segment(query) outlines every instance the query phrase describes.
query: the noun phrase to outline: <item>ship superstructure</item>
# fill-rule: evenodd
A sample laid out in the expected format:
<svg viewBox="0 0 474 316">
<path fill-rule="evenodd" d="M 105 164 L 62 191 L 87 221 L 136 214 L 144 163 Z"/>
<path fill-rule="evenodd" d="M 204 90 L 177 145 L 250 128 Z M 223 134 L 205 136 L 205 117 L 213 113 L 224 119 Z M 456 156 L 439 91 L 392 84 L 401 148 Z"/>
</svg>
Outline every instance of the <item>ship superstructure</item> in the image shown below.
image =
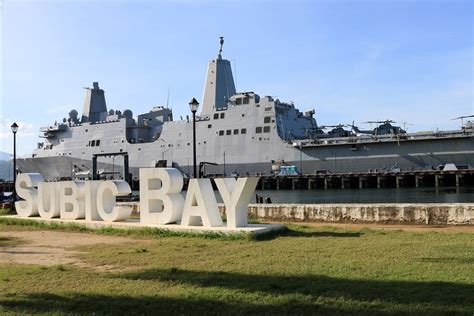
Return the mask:
<svg viewBox="0 0 474 316">
<path fill-rule="evenodd" d="M 338 125 L 329 132 L 324 132 L 325 126 L 317 126 L 314 109 L 302 112 L 290 102 L 283 102 L 270 96 L 260 96 L 252 91 L 236 92 L 230 61 L 222 58 L 223 37 L 218 56 L 209 62 L 201 110 L 196 118 L 197 152 L 197 162 L 206 162 L 205 175 L 260 174 L 271 173 L 274 163 L 298 166 L 298 172 L 308 173 L 325 172 L 354 172 L 389 169 L 395 166 L 399 169 L 428 169 L 449 163 L 474 166 L 474 131 L 472 122 L 466 122 L 461 130 L 418 133 L 409 133 L 387 121 L 372 130 L 363 131 L 353 125 L 349 131 Z M 131 110 L 117 111 L 107 109 L 104 90 L 95 81 L 91 88 L 86 88 L 84 105 L 81 118 L 76 110 L 69 111 L 69 118 L 40 129 L 44 139 L 34 151 L 31 158 L 21 159 L 18 164 L 21 172 L 41 172 L 46 179 L 92 177 L 92 162 L 94 155 L 99 158 L 97 172 L 106 177 L 125 177 L 119 171 L 123 161 L 118 155 L 127 155 L 132 176 L 138 177 L 138 168 L 147 167 L 173 165 L 190 175 L 192 169 L 192 120 L 174 120 L 171 109 L 163 106 L 154 107 L 149 112 L 134 116 Z"/>
</svg>

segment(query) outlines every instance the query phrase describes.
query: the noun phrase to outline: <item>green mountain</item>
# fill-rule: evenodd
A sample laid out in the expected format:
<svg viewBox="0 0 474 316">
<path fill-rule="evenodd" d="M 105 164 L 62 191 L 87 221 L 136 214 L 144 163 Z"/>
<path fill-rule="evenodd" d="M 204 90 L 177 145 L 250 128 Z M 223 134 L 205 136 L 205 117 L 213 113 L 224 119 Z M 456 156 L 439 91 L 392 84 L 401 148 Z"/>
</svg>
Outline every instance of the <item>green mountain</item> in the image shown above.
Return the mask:
<svg viewBox="0 0 474 316">
<path fill-rule="evenodd" d="M 6 161 L 11 159 L 12 154 L 6 152 L 0 151 L 0 160 L 2 161 Z"/>
<path fill-rule="evenodd" d="M 11 160 L 0 160 L 0 179 L 8 180 L 12 180 L 13 178 L 13 161 Z"/>
</svg>

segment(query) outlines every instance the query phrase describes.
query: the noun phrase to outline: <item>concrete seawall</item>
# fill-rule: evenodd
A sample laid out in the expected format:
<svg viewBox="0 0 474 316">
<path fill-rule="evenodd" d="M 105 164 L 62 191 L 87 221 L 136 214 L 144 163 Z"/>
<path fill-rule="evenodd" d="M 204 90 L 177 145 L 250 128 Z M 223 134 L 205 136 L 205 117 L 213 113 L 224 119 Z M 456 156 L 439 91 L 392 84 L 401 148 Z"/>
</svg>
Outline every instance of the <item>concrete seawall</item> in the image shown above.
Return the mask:
<svg viewBox="0 0 474 316">
<path fill-rule="evenodd" d="M 292 221 L 358 222 L 390 223 L 413 224 L 446 225 L 474 225 L 474 204 L 468 203 L 444 204 L 418 204 L 413 203 L 409 204 L 249 204 L 249 214 L 258 219 Z"/>
<path fill-rule="evenodd" d="M 258 219 L 274 221 L 307 221 L 330 222 L 360 222 L 414 224 L 441 225 L 474 225 L 474 204 L 470 203 L 446 203 L 434 204 L 408 203 L 404 204 L 388 203 L 378 204 L 249 204 L 248 208 L 250 217 Z M 139 202 L 130 202 L 128 203 L 118 203 L 124 205 L 131 206 L 134 213 L 139 213 Z M 225 209 L 222 203 L 218 206 L 223 214 Z"/>
</svg>

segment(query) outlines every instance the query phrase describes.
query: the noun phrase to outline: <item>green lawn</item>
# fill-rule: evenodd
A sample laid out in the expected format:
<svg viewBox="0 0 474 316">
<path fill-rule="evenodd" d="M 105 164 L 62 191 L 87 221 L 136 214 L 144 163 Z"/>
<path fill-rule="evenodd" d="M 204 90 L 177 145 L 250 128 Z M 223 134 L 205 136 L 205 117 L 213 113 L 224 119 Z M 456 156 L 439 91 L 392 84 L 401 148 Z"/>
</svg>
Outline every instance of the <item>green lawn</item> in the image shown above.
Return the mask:
<svg viewBox="0 0 474 316">
<path fill-rule="evenodd" d="M 77 248 L 83 252 L 80 256 L 90 266 L 112 268 L 110 272 L 100 272 L 96 269 L 65 266 L 44 267 L 34 265 L 0 264 L 0 314 L 36 313 L 55 314 L 73 313 L 86 314 L 273 314 L 457 314 L 474 315 L 474 233 L 450 233 L 339 229 L 333 227 L 317 228 L 293 224 L 288 231 L 262 240 L 163 236 L 130 236 L 130 243 L 118 245 L 98 245 Z M 8 226 L 0 224 L 0 230 L 40 229 L 36 227 Z"/>
<path fill-rule="evenodd" d="M 12 213 L 10 209 L 5 208 L 1 208 L 0 206 L 0 216 L 3 215 L 10 215 Z"/>
</svg>

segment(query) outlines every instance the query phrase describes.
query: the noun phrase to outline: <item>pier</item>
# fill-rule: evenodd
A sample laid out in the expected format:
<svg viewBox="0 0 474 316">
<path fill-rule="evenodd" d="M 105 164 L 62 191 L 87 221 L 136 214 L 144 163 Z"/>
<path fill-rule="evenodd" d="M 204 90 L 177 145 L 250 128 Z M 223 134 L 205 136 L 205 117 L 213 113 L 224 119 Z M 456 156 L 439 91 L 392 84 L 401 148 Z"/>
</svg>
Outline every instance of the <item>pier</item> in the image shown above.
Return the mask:
<svg viewBox="0 0 474 316">
<path fill-rule="evenodd" d="M 260 180 L 257 186 L 257 190 L 266 190 L 323 189 L 372 188 L 389 188 L 412 187 L 449 187 L 470 186 L 474 185 L 474 169 L 462 169 L 460 170 L 445 171 L 439 170 L 424 170 L 393 172 L 375 172 L 341 173 L 320 173 L 289 176 L 267 175 L 260 176 Z"/>
<path fill-rule="evenodd" d="M 274 175 L 258 175 L 260 179 L 257 186 L 257 190 L 306 190 L 321 189 L 378 188 L 426 187 L 451 187 L 474 186 L 474 169 L 464 169 L 448 171 L 436 170 L 424 170 L 393 172 L 368 172 L 346 173 L 322 173 L 298 175 L 291 176 L 291 175 L 282 176 Z M 4 192 L 11 192 L 14 184 L 10 181 L 0 183 L 0 189 Z M 138 179 L 134 179 L 130 184 L 134 190 L 138 190 Z M 184 189 L 186 189 L 188 184 L 188 179 L 184 179 Z"/>
</svg>

